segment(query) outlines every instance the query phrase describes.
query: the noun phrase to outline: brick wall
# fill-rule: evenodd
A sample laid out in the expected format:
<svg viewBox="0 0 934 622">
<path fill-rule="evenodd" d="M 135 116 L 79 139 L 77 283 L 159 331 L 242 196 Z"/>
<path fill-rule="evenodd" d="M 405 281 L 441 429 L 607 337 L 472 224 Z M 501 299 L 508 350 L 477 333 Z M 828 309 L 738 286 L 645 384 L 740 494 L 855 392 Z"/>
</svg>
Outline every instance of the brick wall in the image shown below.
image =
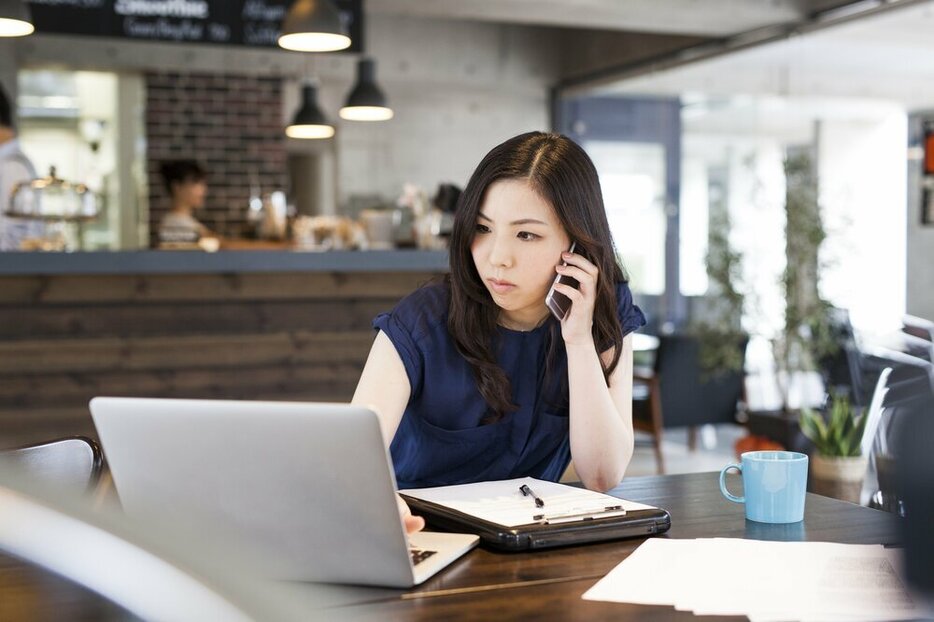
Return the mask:
<svg viewBox="0 0 934 622">
<path fill-rule="evenodd" d="M 282 124 L 282 82 L 280 78 L 208 73 L 146 73 L 146 123 L 149 200 L 150 245 L 155 245 L 159 222 L 171 205 L 159 172 L 160 163 L 167 159 L 190 158 L 198 160 L 208 171 L 208 195 L 205 208 L 194 215 L 206 226 L 224 236 L 241 235 L 250 191 L 251 178 L 257 182 L 264 194 L 276 189 L 287 190 L 287 174 L 284 130 Z"/>
</svg>

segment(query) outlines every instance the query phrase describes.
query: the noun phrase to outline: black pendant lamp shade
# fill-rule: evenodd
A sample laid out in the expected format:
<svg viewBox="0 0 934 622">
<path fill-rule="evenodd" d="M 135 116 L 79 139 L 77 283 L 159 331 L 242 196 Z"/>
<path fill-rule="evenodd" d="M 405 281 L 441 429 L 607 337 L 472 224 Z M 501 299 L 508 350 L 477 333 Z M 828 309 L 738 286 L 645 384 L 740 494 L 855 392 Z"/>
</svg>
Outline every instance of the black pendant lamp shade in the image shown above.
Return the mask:
<svg viewBox="0 0 934 622">
<path fill-rule="evenodd" d="M 359 121 L 379 121 L 391 119 L 393 115 L 393 111 L 388 105 L 384 94 L 376 82 L 375 75 L 375 61 L 369 58 L 364 58 L 358 61 L 357 81 L 347 98 L 345 105 L 339 113 L 343 119 Z"/>
<path fill-rule="evenodd" d="M 295 0 L 289 9 L 283 21 L 278 43 L 283 48 L 294 51 L 313 52 L 328 52 L 341 50 L 350 46 L 351 41 L 338 9 L 332 0 Z"/>
<path fill-rule="evenodd" d="M 303 139 L 320 139 L 329 138 L 334 135 L 334 129 L 321 110 L 317 102 L 317 85 L 305 83 L 302 88 L 302 96 L 301 105 L 286 130 L 287 137 Z"/>
<path fill-rule="evenodd" d="M 16 37 L 29 35 L 34 31 L 34 27 L 32 23 L 30 12 L 26 4 L 25 0 L 0 0 L 0 37 Z"/>
</svg>

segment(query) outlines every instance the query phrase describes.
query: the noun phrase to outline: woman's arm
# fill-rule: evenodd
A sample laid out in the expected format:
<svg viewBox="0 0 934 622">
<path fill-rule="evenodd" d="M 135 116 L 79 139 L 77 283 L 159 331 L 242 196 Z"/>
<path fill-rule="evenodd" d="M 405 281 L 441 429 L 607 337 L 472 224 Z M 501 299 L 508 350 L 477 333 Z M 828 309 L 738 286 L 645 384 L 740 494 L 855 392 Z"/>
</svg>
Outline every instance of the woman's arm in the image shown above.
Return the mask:
<svg viewBox="0 0 934 622">
<path fill-rule="evenodd" d="M 374 411 L 378 416 L 385 444 L 388 448 L 395 434 L 411 394 L 411 388 L 404 365 L 391 340 L 380 330 L 373 344 L 353 397 L 351 404 L 366 407 Z"/>
<path fill-rule="evenodd" d="M 593 490 L 605 491 L 617 485 L 622 479 L 633 453 L 634 437 L 632 422 L 632 338 L 628 335 L 623 339 L 619 362 L 606 383 L 600 360 L 612 361 L 613 348 L 598 355 L 592 332 L 597 283 L 600 276 L 597 267 L 578 254 L 564 253 L 563 258 L 568 265 L 556 267 L 557 273 L 574 277 L 580 283 L 577 289 L 559 283 L 554 287 L 572 300 L 571 309 L 562 322 L 561 329 L 567 352 L 570 412 L 570 446 L 576 472 L 586 487 Z"/>
<path fill-rule="evenodd" d="M 352 404 L 369 408 L 377 414 L 386 447 L 390 445 L 400 422 L 411 393 L 410 383 L 402 361 L 396 349 L 388 337 L 381 330 L 375 339 L 351 402 Z M 408 507 L 402 499 L 397 496 L 397 502 L 406 532 L 411 534 L 424 528 L 425 523 L 423 518 L 412 515 Z"/>
<path fill-rule="evenodd" d="M 623 340 L 620 358 L 610 377 L 608 387 L 604 379 L 600 358 L 607 363 L 612 360 L 613 348 L 598 357 L 594 346 L 567 345 L 570 401 L 570 445 L 576 471 L 587 488 L 606 492 L 621 481 L 633 454 L 634 436 L 632 421 L 632 337 L 628 334 Z"/>
</svg>

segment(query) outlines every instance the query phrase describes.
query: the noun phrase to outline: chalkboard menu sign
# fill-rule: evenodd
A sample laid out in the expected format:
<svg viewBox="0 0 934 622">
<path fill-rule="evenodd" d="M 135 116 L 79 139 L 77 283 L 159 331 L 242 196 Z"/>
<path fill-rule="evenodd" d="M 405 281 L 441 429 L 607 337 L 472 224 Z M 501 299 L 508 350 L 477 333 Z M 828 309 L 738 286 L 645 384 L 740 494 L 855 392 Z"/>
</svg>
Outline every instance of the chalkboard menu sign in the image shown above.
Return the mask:
<svg viewBox="0 0 934 622">
<path fill-rule="evenodd" d="M 293 0 L 28 0 L 37 34 L 50 33 L 122 38 L 155 41 L 169 41 L 272 47 L 277 46 L 281 23 Z M 346 23 L 352 42 L 348 52 L 360 52 L 363 33 L 363 19 L 362 0 L 334 0 Z"/>
</svg>

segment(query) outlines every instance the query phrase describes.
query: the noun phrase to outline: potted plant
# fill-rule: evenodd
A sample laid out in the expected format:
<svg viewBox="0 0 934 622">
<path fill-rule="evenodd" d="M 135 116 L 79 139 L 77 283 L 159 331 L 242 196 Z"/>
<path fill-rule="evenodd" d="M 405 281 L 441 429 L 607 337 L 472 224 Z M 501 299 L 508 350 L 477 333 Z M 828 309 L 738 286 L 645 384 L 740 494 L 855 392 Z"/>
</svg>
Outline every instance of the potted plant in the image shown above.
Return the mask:
<svg viewBox="0 0 934 622">
<path fill-rule="evenodd" d="M 773 351 L 778 372 L 776 376 L 782 401 L 782 412 L 791 412 L 790 389 L 796 377 L 816 370 L 818 360 L 835 352 L 838 347 L 832 330 L 831 319 L 832 306 L 820 296 L 818 287 L 821 270 L 824 266 L 820 256 L 820 249 L 827 236 L 821 215 L 816 174 L 812 157 L 807 149 L 789 153 L 784 162 L 786 181 L 786 266 L 781 279 L 781 285 L 785 300 L 785 319 L 783 331 L 773 342 Z"/>
<path fill-rule="evenodd" d="M 699 343 L 699 362 L 703 381 L 713 380 L 731 373 L 741 373 L 744 367 L 746 334 L 742 331 L 742 320 L 745 298 L 741 288 L 742 254 L 731 245 L 729 238 L 731 227 L 730 219 L 725 205 L 716 205 L 717 209 L 711 209 L 706 266 L 712 295 L 707 300 L 707 307 L 704 318 L 693 322 L 689 328 L 689 333 L 695 336 Z"/>
<path fill-rule="evenodd" d="M 825 418 L 823 414 L 809 409 L 803 409 L 799 419 L 802 432 L 814 443 L 817 453 L 811 457 L 810 465 L 813 492 L 858 504 L 868 457 L 861 455 L 861 442 L 866 421 L 865 414 L 858 413 L 844 394 L 833 394 L 830 401 L 829 416 Z"/>
</svg>

